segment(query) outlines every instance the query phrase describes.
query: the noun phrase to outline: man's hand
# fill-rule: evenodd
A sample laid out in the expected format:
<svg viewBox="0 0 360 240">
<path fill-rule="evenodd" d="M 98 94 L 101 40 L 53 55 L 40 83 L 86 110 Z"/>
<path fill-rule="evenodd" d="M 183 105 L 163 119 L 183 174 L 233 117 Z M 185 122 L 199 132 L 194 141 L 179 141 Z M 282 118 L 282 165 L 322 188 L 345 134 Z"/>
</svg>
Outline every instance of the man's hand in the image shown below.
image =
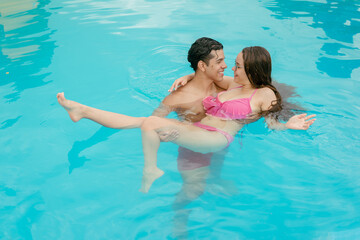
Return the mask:
<svg viewBox="0 0 360 240">
<path fill-rule="evenodd" d="M 160 139 L 160 141 L 165 142 L 171 142 L 175 140 L 179 137 L 179 131 L 175 129 L 169 129 L 165 130 L 163 129 L 159 129 L 157 130 L 156 131 Z"/>
</svg>

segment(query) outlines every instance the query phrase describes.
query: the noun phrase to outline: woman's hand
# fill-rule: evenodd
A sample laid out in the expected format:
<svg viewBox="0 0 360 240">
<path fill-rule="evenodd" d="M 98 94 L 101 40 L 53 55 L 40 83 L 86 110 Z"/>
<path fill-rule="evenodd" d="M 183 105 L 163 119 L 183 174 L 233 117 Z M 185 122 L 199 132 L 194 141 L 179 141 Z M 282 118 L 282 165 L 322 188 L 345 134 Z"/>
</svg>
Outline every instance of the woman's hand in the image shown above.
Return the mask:
<svg viewBox="0 0 360 240">
<path fill-rule="evenodd" d="M 285 125 L 288 129 L 301 130 L 306 130 L 313 124 L 316 119 L 312 117 L 315 117 L 316 115 L 315 114 L 307 116 L 307 115 L 305 112 L 304 114 L 296 115 L 290 118 L 286 124 Z"/>
<path fill-rule="evenodd" d="M 171 87 L 168 91 L 170 92 L 174 91 L 178 88 L 187 84 L 187 82 L 193 79 L 194 78 L 194 74 L 190 74 L 179 78 L 175 80 Z"/>
</svg>

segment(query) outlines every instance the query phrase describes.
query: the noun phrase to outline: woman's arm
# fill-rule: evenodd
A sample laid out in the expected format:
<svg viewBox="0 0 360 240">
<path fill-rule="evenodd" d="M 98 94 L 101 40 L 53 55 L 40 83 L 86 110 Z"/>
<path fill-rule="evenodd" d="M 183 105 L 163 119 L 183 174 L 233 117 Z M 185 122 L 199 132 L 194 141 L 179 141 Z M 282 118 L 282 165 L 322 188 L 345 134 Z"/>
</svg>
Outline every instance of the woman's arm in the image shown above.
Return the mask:
<svg viewBox="0 0 360 240">
<path fill-rule="evenodd" d="M 235 86 L 240 85 L 234 82 L 234 78 L 229 76 L 224 76 L 223 79 L 223 81 L 219 81 L 213 83 L 216 83 L 214 84 L 221 88 L 227 90 L 232 87 L 234 87 L 231 85 L 237 85 Z"/>
<path fill-rule="evenodd" d="M 298 130 L 306 130 L 314 123 L 316 119 L 313 117 L 317 116 L 315 114 L 307 116 L 307 114 L 305 113 L 303 114 L 296 115 L 290 118 L 286 123 L 282 123 L 273 117 L 268 115 L 265 118 L 267 125 L 270 129 L 281 130 L 291 129 Z M 260 90 L 263 97 L 262 101 L 261 108 L 262 111 L 266 111 L 270 109 L 272 106 L 272 102 L 276 101 L 276 97 L 274 93 L 271 89 L 267 88 L 265 88 Z"/>
<path fill-rule="evenodd" d="M 178 88 L 185 85 L 194 78 L 195 74 L 196 73 L 191 73 L 191 74 L 183 76 L 175 80 L 174 82 L 168 91 L 169 92 L 175 91 Z"/>
<path fill-rule="evenodd" d="M 290 118 L 286 123 L 282 123 L 275 119 L 271 117 L 265 117 L 265 118 L 267 125 L 270 129 L 281 130 L 291 129 L 298 130 L 306 130 L 314 123 L 316 119 L 313 117 L 317 116 L 314 114 L 306 116 L 308 115 L 305 113 L 303 114 L 296 115 Z"/>
<path fill-rule="evenodd" d="M 176 79 L 168 91 L 170 92 L 174 91 L 178 88 L 185 85 L 194 78 L 195 74 L 193 72 L 192 74 L 186 75 Z M 229 89 L 232 84 L 234 84 L 233 77 L 228 76 L 224 76 L 222 81 L 213 82 L 216 83 L 214 84 L 221 88 L 226 90 Z"/>
</svg>

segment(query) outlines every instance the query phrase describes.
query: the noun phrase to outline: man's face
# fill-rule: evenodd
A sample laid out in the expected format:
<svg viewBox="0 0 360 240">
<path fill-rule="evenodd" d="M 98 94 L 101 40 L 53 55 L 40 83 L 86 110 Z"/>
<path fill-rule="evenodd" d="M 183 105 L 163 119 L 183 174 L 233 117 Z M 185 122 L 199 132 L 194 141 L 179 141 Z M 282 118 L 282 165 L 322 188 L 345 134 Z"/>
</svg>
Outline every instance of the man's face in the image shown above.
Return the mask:
<svg viewBox="0 0 360 240">
<path fill-rule="evenodd" d="M 216 82 L 219 81 L 223 81 L 224 71 L 227 67 L 224 60 L 225 60 L 225 58 L 223 50 L 212 50 L 210 54 L 214 55 L 212 56 L 214 57 L 210 59 L 208 64 L 206 67 L 206 69 L 205 74 L 212 80 Z"/>
</svg>

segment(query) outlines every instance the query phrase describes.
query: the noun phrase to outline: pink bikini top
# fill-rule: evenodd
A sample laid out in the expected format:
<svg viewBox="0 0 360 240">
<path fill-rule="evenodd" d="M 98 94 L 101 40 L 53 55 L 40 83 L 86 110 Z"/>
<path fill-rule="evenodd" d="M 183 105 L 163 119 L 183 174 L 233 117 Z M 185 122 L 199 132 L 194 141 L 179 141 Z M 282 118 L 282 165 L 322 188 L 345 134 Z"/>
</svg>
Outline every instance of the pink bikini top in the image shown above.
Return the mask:
<svg viewBox="0 0 360 240">
<path fill-rule="evenodd" d="M 256 89 L 249 98 L 243 98 L 230 100 L 222 102 L 219 99 L 219 95 L 226 91 L 219 93 L 216 97 L 210 96 L 203 99 L 203 105 L 207 115 L 211 115 L 217 117 L 225 119 L 243 119 L 247 118 L 252 111 L 250 104 L 250 100 L 251 100 L 256 91 Z M 232 89 L 243 87 L 241 86 Z"/>
</svg>

